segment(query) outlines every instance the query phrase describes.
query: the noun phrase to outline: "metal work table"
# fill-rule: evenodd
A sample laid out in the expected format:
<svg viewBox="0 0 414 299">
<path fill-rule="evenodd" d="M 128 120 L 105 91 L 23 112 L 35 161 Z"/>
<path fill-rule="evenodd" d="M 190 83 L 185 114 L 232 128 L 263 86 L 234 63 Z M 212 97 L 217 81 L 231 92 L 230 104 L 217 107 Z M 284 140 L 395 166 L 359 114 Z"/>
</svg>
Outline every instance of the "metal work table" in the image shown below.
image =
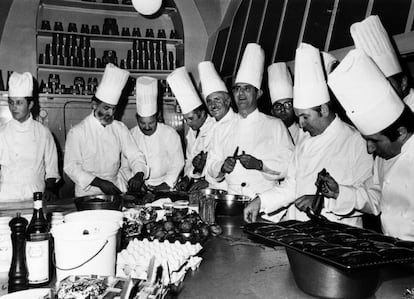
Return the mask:
<svg viewBox="0 0 414 299">
<path fill-rule="evenodd" d="M 198 270 L 188 273 L 184 281 L 184 285 L 178 297 L 179 299 L 192 298 L 247 298 L 251 299 L 258 298 L 315 298 L 306 294 L 297 287 L 293 277 L 284 247 L 278 247 L 272 248 L 250 241 L 240 227 L 243 223 L 240 217 L 220 217 L 217 222 L 223 226 L 223 234 L 218 237 L 213 237 L 204 244 L 204 250 L 201 254 L 203 260 Z M 401 298 L 407 288 L 414 288 L 414 264 L 409 265 L 398 265 L 381 269 L 381 283 L 374 296 L 369 298 Z"/>
</svg>

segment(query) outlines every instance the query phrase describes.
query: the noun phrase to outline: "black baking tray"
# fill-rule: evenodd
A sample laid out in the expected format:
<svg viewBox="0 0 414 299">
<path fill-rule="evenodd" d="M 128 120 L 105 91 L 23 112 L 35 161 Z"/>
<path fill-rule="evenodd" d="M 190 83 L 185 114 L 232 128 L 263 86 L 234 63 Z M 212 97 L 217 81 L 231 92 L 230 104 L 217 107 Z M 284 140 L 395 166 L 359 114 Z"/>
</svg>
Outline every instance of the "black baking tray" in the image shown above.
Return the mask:
<svg viewBox="0 0 414 299">
<path fill-rule="evenodd" d="M 406 241 L 380 234 L 370 230 L 349 226 L 344 224 L 327 221 L 307 221 L 305 222 L 293 220 L 276 223 L 253 223 L 244 225 L 244 231 L 251 239 L 270 246 L 284 246 L 346 271 L 355 271 L 378 266 L 397 263 L 414 263 L 414 242 Z"/>
</svg>

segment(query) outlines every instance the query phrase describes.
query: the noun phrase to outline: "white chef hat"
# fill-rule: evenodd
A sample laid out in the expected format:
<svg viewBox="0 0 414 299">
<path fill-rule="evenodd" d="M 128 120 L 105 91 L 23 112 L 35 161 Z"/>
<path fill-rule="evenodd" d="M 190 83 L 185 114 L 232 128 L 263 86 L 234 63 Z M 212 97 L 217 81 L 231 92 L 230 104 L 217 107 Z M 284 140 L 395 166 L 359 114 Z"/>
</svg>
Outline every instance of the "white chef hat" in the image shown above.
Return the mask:
<svg viewBox="0 0 414 299">
<path fill-rule="evenodd" d="M 378 16 L 373 15 L 360 22 L 354 23 L 350 28 L 350 32 L 355 44 L 355 47 L 362 50 L 373 59 L 385 76 L 388 77 L 401 72 L 402 70 L 395 51 L 392 45 L 389 37 Z"/>
<path fill-rule="evenodd" d="M 22 74 L 15 72 L 13 72 L 10 77 L 8 83 L 9 87 L 8 96 L 11 97 L 29 97 L 33 96 L 33 80 L 32 76 L 29 72 L 25 72 Z"/>
<path fill-rule="evenodd" d="M 121 69 L 117 67 L 111 63 L 108 63 L 105 68 L 104 74 L 95 94 L 95 97 L 104 102 L 113 105 L 117 105 L 121 95 L 123 89 L 127 81 L 129 76 L 129 72 Z"/>
<path fill-rule="evenodd" d="M 236 76 L 235 83 L 245 83 L 250 84 L 257 88 L 257 89 L 261 89 L 261 84 L 263 75 L 264 65 L 264 52 L 260 45 L 253 43 L 248 43 L 245 49 L 238 71 Z"/>
<path fill-rule="evenodd" d="M 225 84 L 215 69 L 214 64 L 210 61 L 203 61 L 198 64 L 198 68 L 202 91 L 204 98 L 207 98 L 207 96 L 214 92 L 218 92 L 220 91 L 225 92 L 229 92 Z"/>
<path fill-rule="evenodd" d="M 367 135 L 375 134 L 386 128 L 394 122 L 401 114 L 404 108 L 403 103 L 376 64 L 362 50 L 356 49 L 350 51 L 335 70 L 328 76 L 328 83 L 333 92 L 351 120 L 362 134 Z"/>
<path fill-rule="evenodd" d="M 325 71 L 327 75 L 332 72 L 332 67 L 339 61 L 334 56 L 329 53 L 322 51 L 322 58 Z"/>
<path fill-rule="evenodd" d="M 183 114 L 189 113 L 202 104 L 189 75 L 184 66 L 175 70 L 167 76 L 167 81 L 179 104 L 181 108 Z"/>
<path fill-rule="evenodd" d="M 151 116 L 157 113 L 157 104 L 158 88 L 157 79 L 151 77 L 145 76 L 141 76 L 136 81 L 136 106 L 138 115 L 142 117 L 146 117 Z"/>
<path fill-rule="evenodd" d="M 287 66 L 285 62 L 277 62 L 279 63 L 274 63 L 268 67 L 267 72 L 268 70 L 268 86 L 271 100 L 272 104 L 281 99 L 293 98 L 293 85 L 291 75 Z"/>
<path fill-rule="evenodd" d="M 293 101 L 294 108 L 307 109 L 327 103 L 330 99 L 323 71 L 323 68 L 320 56 L 320 51 L 311 45 L 302 42 L 296 51 L 295 62 L 295 72 L 293 94 L 294 92 Z"/>
</svg>

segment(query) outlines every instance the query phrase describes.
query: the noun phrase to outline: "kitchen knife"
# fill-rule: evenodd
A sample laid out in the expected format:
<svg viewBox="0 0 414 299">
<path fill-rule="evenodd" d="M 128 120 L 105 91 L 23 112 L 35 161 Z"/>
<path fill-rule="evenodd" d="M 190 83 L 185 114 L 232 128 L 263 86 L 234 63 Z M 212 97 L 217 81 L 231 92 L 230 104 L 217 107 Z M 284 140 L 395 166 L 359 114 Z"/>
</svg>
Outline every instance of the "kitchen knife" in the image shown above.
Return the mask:
<svg viewBox="0 0 414 299">
<path fill-rule="evenodd" d="M 239 148 L 239 146 L 237 146 L 233 154 L 233 158 L 237 159 Z"/>
</svg>

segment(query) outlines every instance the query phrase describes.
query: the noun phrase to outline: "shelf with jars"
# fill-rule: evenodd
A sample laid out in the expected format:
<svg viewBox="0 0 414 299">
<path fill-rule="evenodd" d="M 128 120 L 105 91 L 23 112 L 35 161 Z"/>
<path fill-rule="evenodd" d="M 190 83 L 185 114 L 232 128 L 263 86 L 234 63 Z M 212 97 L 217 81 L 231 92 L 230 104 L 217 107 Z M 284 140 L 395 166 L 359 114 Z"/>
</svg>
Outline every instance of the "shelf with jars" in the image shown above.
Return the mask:
<svg viewBox="0 0 414 299">
<path fill-rule="evenodd" d="M 41 87 L 40 93 L 52 94 L 83 95 L 81 90 L 78 94 L 75 90 L 75 81 L 81 76 L 85 82 L 91 78 L 100 80 L 105 66 L 109 62 L 129 71 L 132 77 L 146 75 L 161 79 L 165 79 L 171 71 L 184 64 L 184 48 L 182 36 L 182 23 L 177 9 L 171 5 L 171 0 L 156 17 L 147 18 L 137 13 L 127 0 L 99 0 L 95 1 L 67 0 L 41 0 L 39 5 L 37 27 L 37 77 Z M 60 86 L 56 85 L 54 80 L 50 78 L 58 75 Z M 94 90 L 86 90 L 85 95 L 93 94 Z"/>
</svg>

